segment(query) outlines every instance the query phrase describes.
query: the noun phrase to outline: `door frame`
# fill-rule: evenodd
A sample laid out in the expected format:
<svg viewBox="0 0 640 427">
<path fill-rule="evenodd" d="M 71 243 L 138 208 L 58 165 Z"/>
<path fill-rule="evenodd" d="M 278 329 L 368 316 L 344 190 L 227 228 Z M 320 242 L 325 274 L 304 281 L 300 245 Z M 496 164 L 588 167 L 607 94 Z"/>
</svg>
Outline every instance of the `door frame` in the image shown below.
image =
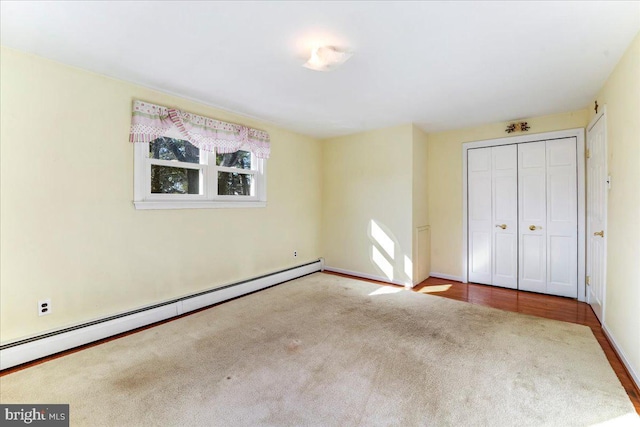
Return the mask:
<svg viewBox="0 0 640 427">
<path fill-rule="evenodd" d="M 578 260 L 577 283 L 578 301 L 586 302 L 586 266 L 585 262 L 586 252 L 586 242 L 585 238 L 586 226 L 585 198 L 586 194 L 585 179 L 585 128 L 576 128 L 566 130 L 523 135 L 462 143 L 462 174 L 463 194 L 462 207 L 463 211 L 462 238 L 462 283 L 468 283 L 468 198 L 467 175 L 467 153 L 469 149 L 506 145 L 575 137 L 576 141 L 577 168 L 578 234 Z"/>
</svg>

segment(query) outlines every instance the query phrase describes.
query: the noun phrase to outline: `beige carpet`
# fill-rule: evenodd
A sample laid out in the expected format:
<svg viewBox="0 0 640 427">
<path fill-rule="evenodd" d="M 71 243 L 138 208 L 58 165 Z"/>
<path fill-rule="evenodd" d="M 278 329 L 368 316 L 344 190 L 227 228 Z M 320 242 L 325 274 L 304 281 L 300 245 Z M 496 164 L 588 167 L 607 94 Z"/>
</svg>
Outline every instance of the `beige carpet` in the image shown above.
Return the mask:
<svg viewBox="0 0 640 427">
<path fill-rule="evenodd" d="M 181 319 L 0 378 L 0 402 L 5 403 L 70 403 L 71 425 L 258 426 L 383 426 L 452 425 L 583 426 L 606 422 L 621 425 L 638 423 L 633 407 L 590 330 L 584 326 L 526 316 L 401 290 L 391 294 L 374 284 L 318 273 L 247 296 Z"/>
</svg>

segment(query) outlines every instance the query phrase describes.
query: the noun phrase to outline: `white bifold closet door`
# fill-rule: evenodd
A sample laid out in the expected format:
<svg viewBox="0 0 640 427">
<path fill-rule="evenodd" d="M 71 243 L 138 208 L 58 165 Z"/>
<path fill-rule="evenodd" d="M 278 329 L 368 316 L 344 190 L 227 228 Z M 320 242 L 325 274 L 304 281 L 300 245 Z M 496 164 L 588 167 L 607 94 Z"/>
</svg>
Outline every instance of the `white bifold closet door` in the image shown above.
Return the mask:
<svg viewBox="0 0 640 427">
<path fill-rule="evenodd" d="M 467 152 L 468 209 L 468 279 L 472 282 L 577 298 L 577 211 L 576 138 L 563 139 L 472 149 Z"/>
<path fill-rule="evenodd" d="M 575 298 L 577 297 L 577 175 L 576 142 L 574 138 L 518 144 L 518 169 L 519 181 L 518 185 L 519 237 L 519 289 Z"/>
<path fill-rule="evenodd" d="M 517 257 L 518 239 L 517 226 L 518 222 L 517 211 L 517 149 L 515 145 L 501 146 L 469 150 L 468 157 L 469 255 L 469 281 L 511 288 L 517 288 L 518 261 Z"/>
</svg>

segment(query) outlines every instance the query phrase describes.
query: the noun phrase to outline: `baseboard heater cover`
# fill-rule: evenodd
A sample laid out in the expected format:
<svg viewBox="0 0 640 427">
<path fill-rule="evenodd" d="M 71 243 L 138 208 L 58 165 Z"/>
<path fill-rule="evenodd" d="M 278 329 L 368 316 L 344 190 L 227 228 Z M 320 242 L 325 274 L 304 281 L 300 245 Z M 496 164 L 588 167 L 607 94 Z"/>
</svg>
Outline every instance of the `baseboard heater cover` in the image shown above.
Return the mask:
<svg viewBox="0 0 640 427">
<path fill-rule="evenodd" d="M 168 319 L 202 308 L 307 275 L 321 271 L 323 266 L 323 260 L 319 260 L 310 263 L 205 291 L 150 306 L 70 327 L 22 340 L 6 344 L 0 346 L 0 370 L 6 369 L 109 337 Z"/>
</svg>

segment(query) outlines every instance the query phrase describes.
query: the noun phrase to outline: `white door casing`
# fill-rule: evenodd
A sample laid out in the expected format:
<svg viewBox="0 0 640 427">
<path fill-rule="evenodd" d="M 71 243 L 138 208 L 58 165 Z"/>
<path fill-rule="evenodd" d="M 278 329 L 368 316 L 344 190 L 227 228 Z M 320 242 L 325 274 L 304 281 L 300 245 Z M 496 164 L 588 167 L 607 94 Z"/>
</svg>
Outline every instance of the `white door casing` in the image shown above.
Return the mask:
<svg viewBox="0 0 640 427">
<path fill-rule="evenodd" d="M 587 219 L 587 273 L 589 280 L 587 287 L 587 298 L 601 324 L 604 323 L 606 290 L 606 255 L 607 229 L 606 231 L 608 190 L 607 177 L 606 112 L 604 107 L 602 112 L 593 119 L 587 130 L 587 147 L 589 155 L 587 159 L 587 207 L 586 211 Z"/>
</svg>

